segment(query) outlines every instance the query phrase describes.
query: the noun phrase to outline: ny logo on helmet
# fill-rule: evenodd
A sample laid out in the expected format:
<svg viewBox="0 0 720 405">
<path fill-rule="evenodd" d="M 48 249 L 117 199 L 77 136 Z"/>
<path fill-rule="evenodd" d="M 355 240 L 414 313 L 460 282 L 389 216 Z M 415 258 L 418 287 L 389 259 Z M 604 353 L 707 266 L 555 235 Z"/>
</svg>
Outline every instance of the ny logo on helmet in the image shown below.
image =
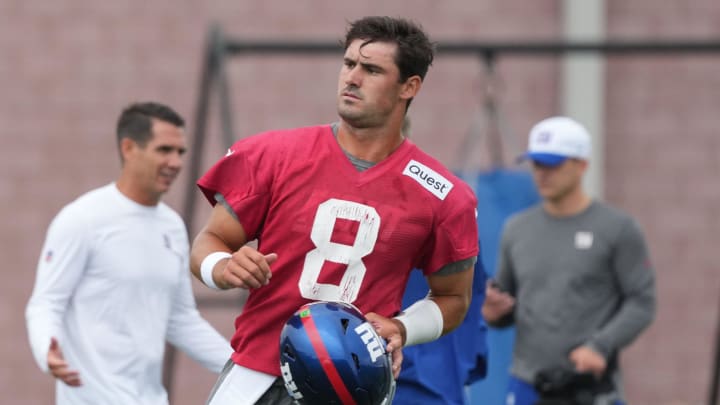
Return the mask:
<svg viewBox="0 0 720 405">
<path fill-rule="evenodd" d="M 384 354 L 384 352 L 377 335 L 372 327 L 369 323 L 366 322 L 361 324 L 354 329 L 356 333 L 360 336 L 367 349 L 373 363 L 377 360 L 376 359 Z"/>
</svg>

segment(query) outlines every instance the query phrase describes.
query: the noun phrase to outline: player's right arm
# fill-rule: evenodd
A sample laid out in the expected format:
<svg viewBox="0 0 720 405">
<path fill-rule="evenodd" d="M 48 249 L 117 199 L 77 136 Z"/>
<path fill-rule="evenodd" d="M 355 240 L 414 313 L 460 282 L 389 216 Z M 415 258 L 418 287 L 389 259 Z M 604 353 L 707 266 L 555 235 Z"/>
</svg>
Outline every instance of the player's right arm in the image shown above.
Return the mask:
<svg viewBox="0 0 720 405">
<path fill-rule="evenodd" d="M 271 276 L 270 265 L 278 258 L 275 253 L 265 254 L 246 244 L 248 240 L 246 233 L 242 225 L 228 210 L 226 205 L 218 203 L 214 207 L 206 224 L 193 241 L 191 250 L 190 265 L 193 275 L 208 285 L 207 277 L 211 277 L 215 285 L 221 289 L 239 288 L 250 289 L 258 288 L 268 283 Z M 212 266 L 208 266 L 208 257 L 217 252 L 224 252 L 230 256 L 214 262 Z M 208 269 L 205 280 L 202 273 L 203 264 Z"/>
</svg>

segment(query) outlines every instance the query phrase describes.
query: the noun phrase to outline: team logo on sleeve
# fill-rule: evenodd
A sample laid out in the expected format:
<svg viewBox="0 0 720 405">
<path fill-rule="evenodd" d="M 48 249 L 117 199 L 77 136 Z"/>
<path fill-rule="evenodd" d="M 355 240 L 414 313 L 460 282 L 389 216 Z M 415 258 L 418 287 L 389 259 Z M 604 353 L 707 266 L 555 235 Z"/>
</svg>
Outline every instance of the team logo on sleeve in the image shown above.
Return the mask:
<svg viewBox="0 0 720 405">
<path fill-rule="evenodd" d="M 454 185 L 441 175 L 423 164 L 413 160 L 411 160 L 404 169 L 403 174 L 412 178 L 438 198 L 444 200 Z"/>
</svg>

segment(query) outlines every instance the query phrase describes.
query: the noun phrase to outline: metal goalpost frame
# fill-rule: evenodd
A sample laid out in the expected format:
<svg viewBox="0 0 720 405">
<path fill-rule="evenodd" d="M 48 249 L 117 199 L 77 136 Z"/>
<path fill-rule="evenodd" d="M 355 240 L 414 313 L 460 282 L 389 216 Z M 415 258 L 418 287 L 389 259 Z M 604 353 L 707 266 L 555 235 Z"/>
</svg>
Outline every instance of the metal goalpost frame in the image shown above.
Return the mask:
<svg viewBox="0 0 720 405">
<path fill-rule="evenodd" d="M 219 24 L 212 24 L 206 39 L 193 123 L 193 141 L 189 150 L 190 158 L 182 214 L 189 233 L 194 234 L 194 216 L 197 193 L 195 183 L 199 177 L 208 125 L 210 102 L 218 102 L 222 139 L 225 146 L 230 146 L 235 140 L 230 91 L 225 65 L 227 59 L 232 57 L 274 55 L 280 54 L 309 56 L 316 55 L 341 54 L 342 48 L 339 41 L 245 41 L 235 38 L 226 37 Z M 720 38 L 704 40 L 650 41 L 640 40 L 613 40 L 601 42 L 572 42 L 532 41 L 485 42 L 472 41 L 438 42 L 436 51 L 439 57 L 450 55 L 474 55 L 484 60 L 486 68 L 491 69 L 499 56 L 512 54 L 559 57 L 567 54 L 588 53 L 611 55 L 635 55 L 642 54 L 661 55 L 696 54 L 720 54 Z M 720 321 L 719 317 L 714 351 L 715 357 L 711 371 L 712 377 L 708 394 L 708 405 L 718 405 L 718 386 L 720 382 Z M 168 392 L 168 397 L 172 396 L 173 371 L 175 364 L 175 348 L 168 346 L 165 359 L 163 380 Z M 230 296 L 228 299 L 197 299 L 198 305 L 217 307 L 238 305 Z"/>
</svg>

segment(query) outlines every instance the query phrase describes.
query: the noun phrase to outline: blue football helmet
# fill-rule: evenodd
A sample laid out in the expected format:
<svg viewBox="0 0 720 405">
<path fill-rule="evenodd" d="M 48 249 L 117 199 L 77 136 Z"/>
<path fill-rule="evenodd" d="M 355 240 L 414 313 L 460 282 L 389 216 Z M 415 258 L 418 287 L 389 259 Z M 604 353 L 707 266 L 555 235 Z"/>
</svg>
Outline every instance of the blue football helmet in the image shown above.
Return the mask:
<svg viewBox="0 0 720 405">
<path fill-rule="evenodd" d="M 301 306 L 286 323 L 280 336 L 280 359 L 281 371 L 289 394 L 300 404 L 387 405 L 391 403 L 395 390 L 395 383 L 390 356 L 385 349 L 385 340 L 379 337 L 372 326 L 357 308 L 348 303 L 319 301 Z"/>
</svg>

